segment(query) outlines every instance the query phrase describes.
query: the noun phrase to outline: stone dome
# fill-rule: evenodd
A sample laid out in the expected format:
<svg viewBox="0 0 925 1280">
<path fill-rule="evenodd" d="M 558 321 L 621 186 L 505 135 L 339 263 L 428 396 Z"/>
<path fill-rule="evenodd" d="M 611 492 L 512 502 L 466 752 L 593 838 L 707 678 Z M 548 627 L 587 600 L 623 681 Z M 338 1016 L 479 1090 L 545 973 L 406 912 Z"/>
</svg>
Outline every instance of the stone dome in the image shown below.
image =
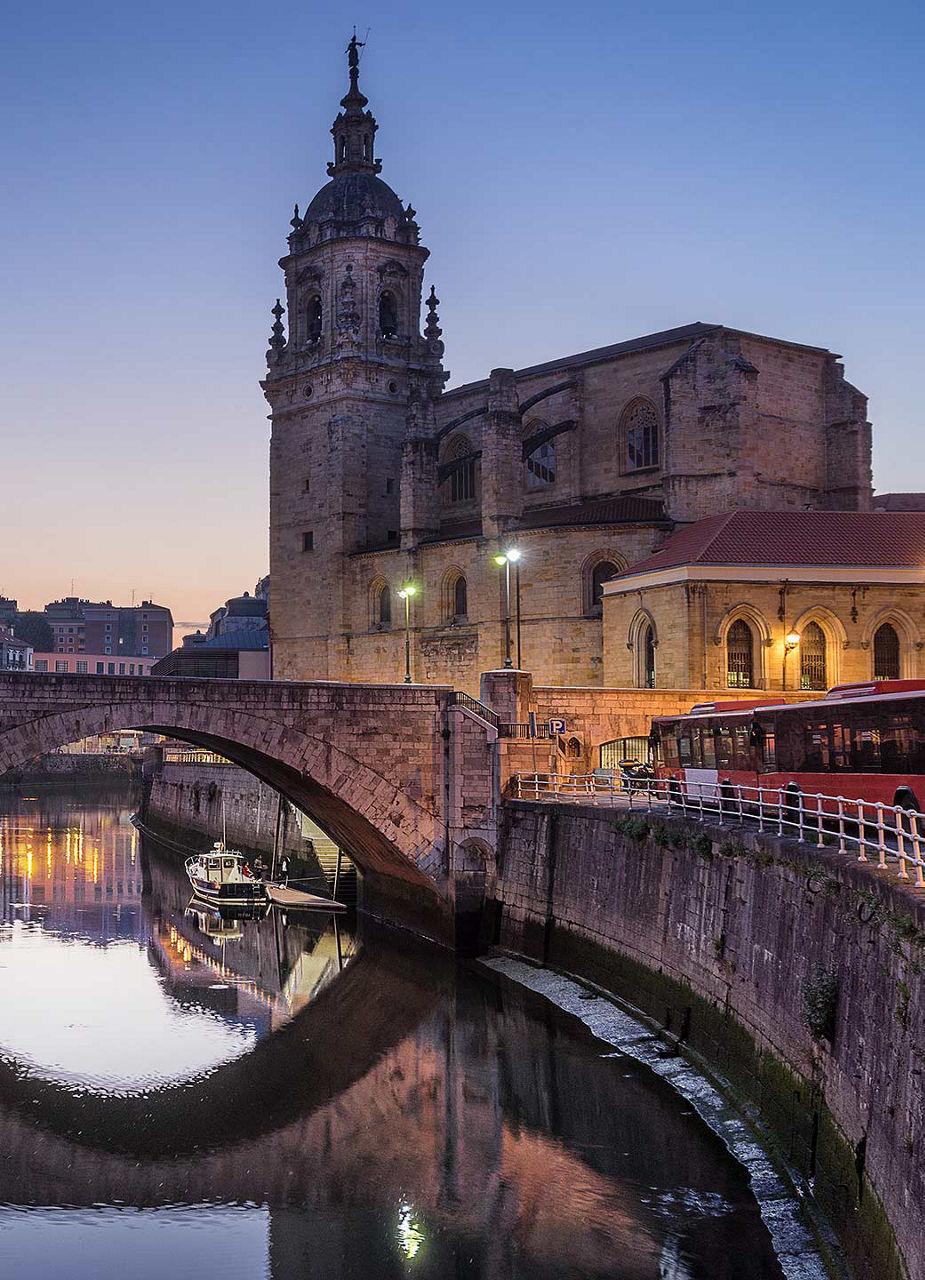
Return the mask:
<svg viewBox="0 0 925 1280">
<path fill-rule="evenodd" d="M 267 613 L 267 600 L 246 595 L 229 599 L 226 603 L 226 617 L 264 617 Z"/>
<path fill-rule="evenodd" d="M 357 221 L 365 215 L 384 218 L 392 217 L 400 221 L 404 218 L 404 209 L 399 198 L 386 183 L 371 172 L 341 172 L 319 190 L 305 211 L 304 222 L 318 222 L 334 219 L 338 221 Z"/>
</svg>

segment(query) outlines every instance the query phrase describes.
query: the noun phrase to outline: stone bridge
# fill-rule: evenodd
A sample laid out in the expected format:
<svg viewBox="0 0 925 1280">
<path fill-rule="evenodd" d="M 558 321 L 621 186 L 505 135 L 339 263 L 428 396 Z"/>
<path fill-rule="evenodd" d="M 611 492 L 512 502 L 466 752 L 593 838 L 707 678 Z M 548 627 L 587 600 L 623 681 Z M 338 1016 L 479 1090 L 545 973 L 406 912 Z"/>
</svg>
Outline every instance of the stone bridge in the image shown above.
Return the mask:
<svg viewBox="0 0 925 1280">
<path fill-rule="evenodd" d="M 34 757 L 87 736 L 131 728 L 165 734 L 218 753 L 263 779 L 311 816 L 352 857 L 364 875 L 364 903 L 369 910 L 450 942 L 479 916 L 485 880 L 493 862 L 499 789 L 497 731 L 470 711 L 454 704 L 449 687 L 76 676 L 17 673 L 0 675 L 0 775 Z"/>
</svg>

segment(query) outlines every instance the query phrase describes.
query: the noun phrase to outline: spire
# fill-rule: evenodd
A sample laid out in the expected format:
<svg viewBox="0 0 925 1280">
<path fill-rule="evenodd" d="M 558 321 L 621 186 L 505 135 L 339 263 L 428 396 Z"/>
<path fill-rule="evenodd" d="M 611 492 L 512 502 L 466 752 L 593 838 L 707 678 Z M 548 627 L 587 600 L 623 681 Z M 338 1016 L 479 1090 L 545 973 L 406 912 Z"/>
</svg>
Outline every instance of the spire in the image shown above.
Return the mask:
<svg viewBox="0 0 925 1280">
<path fill-rule="evenodd" d="M 275 360 L 277 362 L 281 360 L 286 343 L 282 318 L 286 311 L 277 297 L 275 305 L 271 310 L 274 320 L 269 343 L 268 362 Z"/>
<path fill-rule="evenodd" d="M 378 126 L 371 112 L 367 110 L 368 100 L 359 88 L 359 51 L 366 43 L 357 41 L 355 29 L 346 51 L 350 82 L 348 92 L 341 100 L 341 106 L 345 109 L 336 117 L 331 131 L 334 138 L 335 160 L 326 167 L 330 176 L 353 172 L 380 173 L 382 163 L 374 157 L 374 143 Z"/>
</svg>

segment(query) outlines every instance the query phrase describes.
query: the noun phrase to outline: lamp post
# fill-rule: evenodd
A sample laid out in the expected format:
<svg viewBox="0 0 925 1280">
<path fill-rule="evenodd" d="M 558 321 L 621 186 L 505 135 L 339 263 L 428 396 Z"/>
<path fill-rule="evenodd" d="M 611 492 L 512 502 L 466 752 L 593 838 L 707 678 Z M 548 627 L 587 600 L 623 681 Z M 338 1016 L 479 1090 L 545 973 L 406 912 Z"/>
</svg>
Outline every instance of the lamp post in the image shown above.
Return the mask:
<svg viewBox="0 0 925 1280">
<path fill-rule="evenodd" d="M 518 548 L 510 548 L 494 556 L 495 564 L 505 569 L 505 650 L 504 669 L 513 668 L 511 653 L 511 613 L 510 568 L 513 563 L 515 570 L 516 627 L 517 668 L 521 670 L 521 616 L 520 593 L 520 576 L 519 563 L 522 555 Z"/>
<path fill-rule="evenodd" d="M 800 640 L 799 634 L 794 631 L 791 631 L 786 634 L 784 641 L 784 648 L 782 662 L 782 691 L 786 691 L 786 678 L 787 658 L 790 653 L 799 646 Z"/>
<path fill-rule="evenodd" d="M 408 684 L 412 683 L 410 659 L 410 601 L 417 591 L 416 585 L 408 583 L 398 591 L 399 597 L 404 601 L 405 611 L 405 671 L 404 682 Z"/>
</svg>

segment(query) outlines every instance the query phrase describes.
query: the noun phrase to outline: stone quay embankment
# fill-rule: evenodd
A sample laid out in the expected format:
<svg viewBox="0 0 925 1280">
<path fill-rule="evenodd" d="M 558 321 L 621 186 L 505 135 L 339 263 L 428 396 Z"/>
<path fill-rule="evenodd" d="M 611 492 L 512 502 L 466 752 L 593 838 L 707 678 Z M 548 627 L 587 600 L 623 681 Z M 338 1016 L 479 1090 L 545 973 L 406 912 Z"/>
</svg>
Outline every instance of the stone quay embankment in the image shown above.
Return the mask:
<svg viewBox="0 0 925 1280">
<path fill-rule="evenodd" d="M 594 981 L 628 1001 L 663 1028 L 668 1043 L 696 1054 L 746 1107 L 754 1107 L 786 1162 L 811 1183 L 816 1202 L 840 1242 L 855 1280 L 898 1280 L 925 1275 L 925 1013 L 922 968 L 925 957 L 925 890 L 838 852 L 739 828 L 712 826 L 679 818 L 534 802 L 507 802 L 502 808 L 494 912 L 495 940 L 503 946 Z"/>
</svg>

